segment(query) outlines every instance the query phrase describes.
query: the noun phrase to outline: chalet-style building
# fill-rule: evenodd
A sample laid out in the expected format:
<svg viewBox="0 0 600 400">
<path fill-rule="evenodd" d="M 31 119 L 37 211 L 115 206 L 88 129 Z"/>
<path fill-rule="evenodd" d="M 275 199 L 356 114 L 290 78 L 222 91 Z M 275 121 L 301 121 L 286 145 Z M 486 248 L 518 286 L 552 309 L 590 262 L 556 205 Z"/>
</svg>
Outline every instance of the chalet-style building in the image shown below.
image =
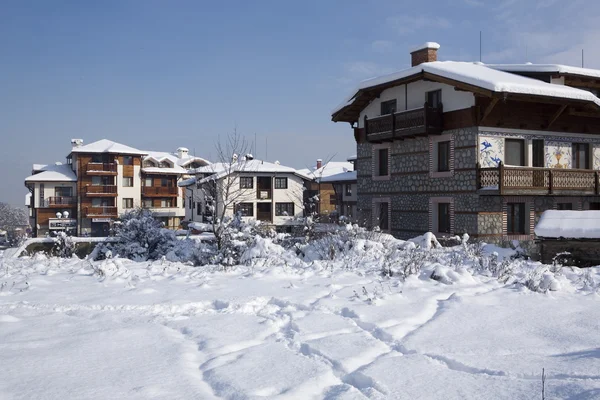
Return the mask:
<svg viewBox="0 0 600 400">
<path fill-rule="evenodd" d="M 234 157 L 231 163 L 214 163 L 194 170 L 195 177 L 180 182 L 179 186 L 186 190 L 187 205 L 185 211 L 185 221 L 208 223 L 216 216 L 224 215 L 230 217 L 240 210 L 244 219 L 253 219 L 278 227 L 289 227 L 300 224 L 298 219 L 303 216 L 303 191 L 304 177 L 297 173 L 295 169 L 281 165 L 277 162 L 273 163 L 255 159 L 250 155 L 238 158 Z"/>
<path fill-rule="evenodd" d="M 187 165 L 191 168 L 208 164 L 204 159 L 188 156 L 186 148 L 181 148 L 174 154 L 150 152 L 137 149 L 105 139 L 84 145 L 82 139 L 73 139 L 71 152 L 67 157 L 67 164 L 43 165 L 34 165 L 31 176 L 24 180 L 31 194 L 29 201 L 31 224 L 35 236 L 42 236 L 58 231 L 68 231 L 79 236 L 107 236 L 114 221 L 125 212 L 135 207 L 144 207 L 152 210 L 158 218 L 162 219 L 166 227 L 177 228 L 184 214 L 182 191 L 177 187 L 178 180 L 187 176 Z"/>
<path fill-rule="evenodd" d="M 556 65 L 489 65 L 467 62 L 437 61 L 438 43 L 427 43 L 411 51 L 412 67 L 389 75 L 362 82 L 352 96 L 332 112 L 332 121 L 351 123 L 357 145 L 358 217 L 401 238 L 408 238 L 428 231 L 451 235 L 464 233 L 489 241 L 509 239 L 527 240 L 534 237 L 533 226 L 540 214 L 547 209 L 599 209 L 600 129 L 600 100 L 595 94 L 600 87 L 600 71 Z"/>
<path fill-rule="evenodd" d="M 337 217 L 340 222 L 344 222 L 359 223 L 357 209 L 357 173 L 352 166 L 351 170 L 344 169 L 344 171 L 322 177 L 319 181 L 322 185 L 331 184 L 336 197 L 336 211 Z M 348 161 L 353 166 L 356 160 L 356 156 L 348 157 Z"/>
<path fill-rule="evenodd" d="M 354 170 L 354 163 L 349 160 L 345 162 L 329 161 L 323 165 L 322 159 L 318 159 L 315 166 L 308 168 L 298 170 L 297 173 L 305 178 L 305 184 L 304 199 L 306 206 L 306 210 L 308 214 L 315 214 L 319 216 L 321 222 L 332 222 L 337 221 L 339 215 L 339 203 L 340 197 L 335 191 L 333 182 L 326 180 L 331 176 Z"/>
</svg>

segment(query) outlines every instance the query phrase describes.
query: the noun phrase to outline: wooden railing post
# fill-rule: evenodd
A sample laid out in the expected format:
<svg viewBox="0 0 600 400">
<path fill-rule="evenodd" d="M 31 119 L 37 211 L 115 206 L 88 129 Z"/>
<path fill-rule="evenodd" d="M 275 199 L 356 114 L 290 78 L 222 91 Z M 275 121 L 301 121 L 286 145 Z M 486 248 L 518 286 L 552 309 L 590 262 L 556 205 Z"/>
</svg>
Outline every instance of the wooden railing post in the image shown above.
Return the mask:
<svg viewBox="0 0 600 400">
<path fill-rule="evenodd" d="M 499 169 L 499 179 L 498 184 L 499 194 L 502 195 L 504 190 L 504 172 L 505 174 L 504 166 L 503 162 L 500 162 L 498 167 Z"/>
<path fill-rule="evenodd" d="M 553 180 L 553 173 L 552 169 L 549 169 L 549 194 L 552 194 L 553 192 L 553 185 L 554 187 Z"/>
<path fill-rule="evenodd" d="M 427 100 L 424 104 L 423 114 L 424 126 L 426 135 L 427 134 L 429 134 L 428 123 L 428 117 L 427 119 L 428 113 L 428 105 Z"/>
<path fill-rule="evenodd" d="M 368 120 L 367 115 L 364 115 L 364 127 L 365 135 L 367 136 L 369 134 L 368 129 Z"/>
<path fill-rule="evenodd" d="M 600 191 L 599 184 L 599 175 L 598 171 L 595 171 L 594 174 L 594 178 L 595 194 L 598 195 L 600 194 L 599 189 Z"/>
<path fill-rule="evenodd" d="M 479 162 L 477 162 L 476 165 L 476 189 L 481 189 L 481 166 Z"/>
<path fill-rule="evenodd" d="M 395 138 L 395 119 L 396 121 L 395 114 L 395 110 L 392 110 L 391 117 L 392 121 L 391 122 L 391 132 L 392 138 Z"/>
</svg>

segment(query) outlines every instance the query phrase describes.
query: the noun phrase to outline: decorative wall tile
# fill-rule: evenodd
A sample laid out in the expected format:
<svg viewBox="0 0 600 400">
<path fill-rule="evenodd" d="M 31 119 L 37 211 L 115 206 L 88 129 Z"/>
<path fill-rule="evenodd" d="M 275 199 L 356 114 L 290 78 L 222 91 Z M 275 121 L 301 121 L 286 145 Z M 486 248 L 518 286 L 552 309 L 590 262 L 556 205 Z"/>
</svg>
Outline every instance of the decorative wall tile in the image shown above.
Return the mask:
<svg viewBox="0 0 600 400">
<path fill-rule="evenodd" d="M 572 167 L 572 146 L 571 142 L 547 141 L 545 143 L 545 163 L 547 168 L 555 168 L 568 169 Z"/>
<path fill-rule="evenodd" d="M 600 170 L 600 145 L 596 144 L 594 145 L 593 146 L 593 169 L 596 170 Z"/>
<path fill-rule="evenodd" d="M 480 165 L 484 168 L 490 168 L 497 167 L 500 162 L 504 162 L 504 138 L 500 137 L 490 136 L 479 136 L 479 161 Z"/>
</svg>

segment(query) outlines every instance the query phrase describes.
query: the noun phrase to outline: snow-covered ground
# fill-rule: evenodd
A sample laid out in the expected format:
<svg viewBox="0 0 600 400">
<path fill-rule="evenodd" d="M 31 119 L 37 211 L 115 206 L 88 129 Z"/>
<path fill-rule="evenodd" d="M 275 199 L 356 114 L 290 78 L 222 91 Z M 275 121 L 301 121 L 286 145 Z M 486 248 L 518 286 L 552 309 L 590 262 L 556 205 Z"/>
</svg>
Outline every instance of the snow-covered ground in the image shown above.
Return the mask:
<svg viewBox="0 0 600 400">
<path fill-rule="evenodd" d="M 278 249 L 253 263 L 223 271 L 218 267 L 197 267 L 164 261 L 138 263 L 119 259 L 91 262 L 87 260 L 48 258 L 41 255 L 16 259 L 0 257 L 0 399 L 251 399 L 266 398 L 299 399 L 541 399 L 541 371 L 546 370 L 546 399 L 600 399 L 600 297 L 595 283 L 600 281 L 600 268 L 584 270 L 566 268 L 541 278 L 552 291 L 533 292 L 512 278 L 505 282 L 473 271 L 466 260 L 456 260 L 455 250 L 441 250 L 437 261 L 429 261 L 420 273 L 403 280 L 397 275 L 385 278 L 375 266 L 374 249 L 366 249 L 361 259 L 351 266 L 342 263 L 304 262 L 292 265 Z M 269 246 L 262 246 L 252 256 L 266 255 Z M 523 269 L 536 267 L 535 263 L 520 263 Z M 440 280 L 429 279 L 434 270 Z"/>
</svg>

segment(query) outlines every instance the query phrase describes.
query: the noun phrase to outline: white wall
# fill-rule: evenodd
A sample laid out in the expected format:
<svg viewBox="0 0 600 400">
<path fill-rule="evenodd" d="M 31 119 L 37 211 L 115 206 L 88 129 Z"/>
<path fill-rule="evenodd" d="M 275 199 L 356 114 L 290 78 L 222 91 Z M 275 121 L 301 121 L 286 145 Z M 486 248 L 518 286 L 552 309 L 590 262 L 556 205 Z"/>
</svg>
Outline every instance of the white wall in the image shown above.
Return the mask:
<svg viewBox="0 0 600 400">
<path fill-rule="evenodd" d="M 117 167 L 117 174 L 116 178 L 117 192 L 118 195 L 116 201 L 117 211 L 119 215 L 128 210 L 123 208 L 123 198 L 133 198 L 133 207 L 137 207 L 141 206 L 141 170 L 140 166 L 134 165 L 133 167 L 134 171 L 133 176 L 133 187 L 123 187 L 123 165 L 119 164 Z"/>
<path fill-rule="evenodd" d="M 33 184 L 35 185 L 32 201 L 33 199 L 32 205 L 33 204 L 35 208 L 45 207 L 45 204 L 40 203 L 40 184 L 44 184 L 44 201 L 50 197 L 56 197 L 55 187 L 72 187 L 73 196 L 77 196 L 76 189 L 76 182 L 37 182 Z"/>
<path fill-rule="evenodd" d="M 397 111 L 409 110 L 423 107 L 426 100 L 426 92 L 441 89 L 442 91 L 442 102 L 444 112 L 453 111 L 468 108 L 475 105 L 475 98 L 472 93 L 463 91 L 456 91 L 453 86 L 436 82 L 424 81 L 421 80 L 404 85 L 396 86 L 385 90 L 381 93 L 379 98 L 374 99 L 370 104 L 360 112 L 359 127 L 363 127 L 365 114 L 368 119 L 380 116 L 380 108 L 381 102 L 396 99 L 397 105 Z M 407 100 L 405 103 L 405 96 Z"/>
</svg>

